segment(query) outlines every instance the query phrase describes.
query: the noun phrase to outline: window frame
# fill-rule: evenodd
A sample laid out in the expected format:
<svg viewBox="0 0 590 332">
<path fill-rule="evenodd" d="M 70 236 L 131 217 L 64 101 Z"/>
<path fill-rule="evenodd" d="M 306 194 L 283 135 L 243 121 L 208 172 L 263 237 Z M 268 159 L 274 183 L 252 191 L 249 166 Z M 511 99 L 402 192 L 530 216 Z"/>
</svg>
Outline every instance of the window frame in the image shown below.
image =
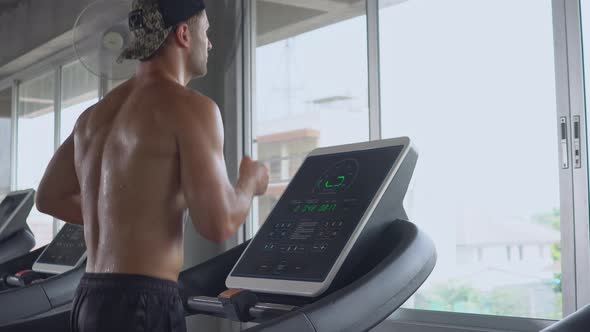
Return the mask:
<svg viewBox="0 0 590 332">
<path fill-rule="evenodd" d="M 551 0 L 554 38 L 557 104 L 556 121 L 563 115 L 571 119 L 575 116 L 581 116 L 582 170 L 574 171 L 572 167 L 566 170 L 560 169 L 561 231 L 562 257 L 563 313 L 565 317 L 590 302 L 590 286 L 583 282 L 583 276 L 590 275 L 590 238 L 588 234 L 589 211 L 588 206 L 588 160 L 586 142 L 586 117 L 584 105 L 584 89 L 580 16 L 580 0 Z M 383 331 L 395 330 L 401 326 L 408 325 L 430 327 L 429 331 L 441 331 L 449 329 L 479 329 L 521 331 L 538 331 L 552 324 L 554 320 L 497 316 L 400 308 L 380 326 Z M 253 112 L 256 102 L 255 87 L 256 45 L 256 0 L 244 0 L 244 48 L 243 52 L 244 76 L 244 111 L 242 127 L 244 128 L 244 151 L 249 154 L 254 150 L 255 140 L 252 136 Z M 364 0 L 366 5 L 368 48 L 367 52 L 369 81 L 369 111 L 370 139 L 375 140 L 381 138 L 381 108 L 379 39 L 379 0 Z M 253 211 L 246 223 L 243 237 L 247 239 L 253 237 L 254 224 Z"/>
</svg>

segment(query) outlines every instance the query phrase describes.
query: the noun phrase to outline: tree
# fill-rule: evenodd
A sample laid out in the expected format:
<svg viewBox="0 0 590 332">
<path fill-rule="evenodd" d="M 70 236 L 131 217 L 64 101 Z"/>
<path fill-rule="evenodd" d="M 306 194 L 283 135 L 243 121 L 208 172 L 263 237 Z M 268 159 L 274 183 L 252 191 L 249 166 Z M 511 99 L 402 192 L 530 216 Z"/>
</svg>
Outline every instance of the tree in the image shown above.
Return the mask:
<svg viewBox="0 0 590 332">
<path fill-rule="evenodd" d="M 558 319 L 562 318 L 561 307 L 561 296 L 556 297 L 550 302 L 542 302 L 530 287 L 510 286 L 502 286 L 487 290 L 481 290 L 459 280 L 449 280 L 449 281 L 437 284 L 426 290 L 421 291 L 416 294 L 414 305 L 416 309 L 448 311 L 470 313 L 505 316 L 522 317 L 532 317 L 538 315 L 543 318 L 552 319 Z M 534 311 L 531 307 L 532 302 L 539 303 L 541 308 Z"/>
<path fill-rule="evenodd" d="M 533 216 L 533 221 L 538 224 L 547 226 L 555 230 L 560 231 L 560 209 L 555 208 L 550 212 L 544 213 Z M 551 245 L 551 255 L 555 263 L 561 261 L 561 243 L 555 243 Z M 555 278 L 557 281 L 555 288 L 554 287 L 555 291 L 561 293 L 562 291 L 562 273 L 556 273 Z"/>
</svg>

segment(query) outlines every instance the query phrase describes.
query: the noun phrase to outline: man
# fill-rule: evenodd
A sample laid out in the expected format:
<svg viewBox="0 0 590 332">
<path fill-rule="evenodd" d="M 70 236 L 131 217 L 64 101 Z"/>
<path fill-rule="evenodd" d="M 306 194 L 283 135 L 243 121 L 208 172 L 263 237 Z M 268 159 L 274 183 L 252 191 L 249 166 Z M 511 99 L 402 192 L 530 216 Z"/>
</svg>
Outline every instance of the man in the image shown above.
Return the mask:
<svg viewBox="0 0 590 332">
<path fill-rule="evenodd" d="M 81 115 L 72 134 L 59 149 L 48 167 L 37 192 L 37 206 L 39 210 L 67 222 L 84 225 L 88 255 L 86 272 L 75 295 L 71 319 L 73 331 L 186 331 L 184 313 L 176 282 L 183 262 L 183 212 L 188 208 L 195 228 L 207 239 L 220 243 L 234 234 L 246 218 L 253 196 L 264 194 L 268 184 L 268 171 L 263 165 L 246 157 L 241 161 L 239 179 L 235 187 L 229 183 L 223 154 L 223 126 L 217 105 L 206 97 L 185 87 L 192 78 L 205 75 L 208 53 L 212 46 L 207 37 L 209 25 L 203 0 L 134 0 L 128 21 L 135 41 L 121 56 L 141 60 L 135 75 Z"/>
</svg>

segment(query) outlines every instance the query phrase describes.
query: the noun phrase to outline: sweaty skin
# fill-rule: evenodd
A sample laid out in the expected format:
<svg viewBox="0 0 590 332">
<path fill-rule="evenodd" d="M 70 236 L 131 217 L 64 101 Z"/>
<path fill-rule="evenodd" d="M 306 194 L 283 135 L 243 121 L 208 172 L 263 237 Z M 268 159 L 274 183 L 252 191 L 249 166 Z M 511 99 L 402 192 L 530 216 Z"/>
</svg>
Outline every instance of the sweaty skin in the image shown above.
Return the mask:
<svg viewBox="0 0 590 332">
<path fill-rule="evenodd" d="M 187 64 L 175 71 L 187 79 L 172 80 L 166 69 L 180 62 L 175 59 L 167 66 L 165 56 L 160 59 L 164 64 L 146 64 L 138 74 L 111 92 L 103 99 L 80 116 L 73 132 L 59 149 L 47 169 L 37 193 L 37 209 L 67 222 L 83 225 L 87 249 L 87 272 L 138 274 L 176 281 L 183 263 L 184 211 L 188 209 L 194 226 L 203 237 L 219 243 L 234 234 L 246 218 L 253 196 L 263 194 L 268 184 L 268 171 L 263 165 L 245 157 L 240 166 L 240 178 L 234 187 L 228 179 L 223 152 L 223 127 L 218 106 L 207 97 L 185 88 L 184 84 L 193 77 L 206 71 L 199 64 L 206 55 L 201 48 L 211 47 L 206 35 L 208 23 L 192 33 L 204 36 L 196 41 L 186 40 L 197 50 L 183 58 Z M 186 37 L 181 30 L 176 37 L 180 40 Z"/>
</svg>

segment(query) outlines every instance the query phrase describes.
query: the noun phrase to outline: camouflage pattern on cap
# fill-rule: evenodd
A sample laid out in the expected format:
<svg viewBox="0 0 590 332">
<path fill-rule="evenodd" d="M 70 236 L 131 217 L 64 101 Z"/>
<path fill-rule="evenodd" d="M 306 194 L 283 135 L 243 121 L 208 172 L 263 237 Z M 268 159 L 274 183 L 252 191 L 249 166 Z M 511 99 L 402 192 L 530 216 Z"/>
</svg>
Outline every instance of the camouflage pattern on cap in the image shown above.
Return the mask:
<svg viewBox="0 0 590 332">
<path fill-rule="evenodd" d="M 173 28 L 173 27 L 166 28 L 164 20 L 159 8 L 158 0 L 133 0 L 132 5 L 132 10 L 129 14 L 129 26 L 131 33 L 131 39 L 129 44 L 121 54 L 117 61 L 121 62 L 125 59 L 132 59 L 145 60 L 152 56 L 162 45 Z"/>
</svg>

